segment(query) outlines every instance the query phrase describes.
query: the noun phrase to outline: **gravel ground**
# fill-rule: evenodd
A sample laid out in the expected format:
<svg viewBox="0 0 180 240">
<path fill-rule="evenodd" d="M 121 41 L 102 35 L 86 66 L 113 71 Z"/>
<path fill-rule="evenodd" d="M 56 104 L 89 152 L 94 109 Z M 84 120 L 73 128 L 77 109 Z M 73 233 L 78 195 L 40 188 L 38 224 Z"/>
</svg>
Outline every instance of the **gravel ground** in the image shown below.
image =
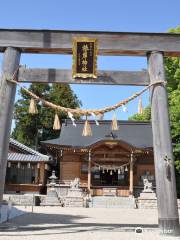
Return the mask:
<svg viewBox="0 0 180 240">
<path fill-rule="evenodd" d="M 25 209 L 28 213 L 11 220 L 11 221 L 0 226 L 0 240 L 21 240 L 38 240 L 45 239 L 52 240 L 72 240 L 70 239 L 77 240 L 92 240 L 106 239 L 117 240 L 125 239 L 132 240 L 149 240 L 168 239 L 180 239 L 177 237 L 168 237 L 160 236 L 157 227 L 157 210 L 141 209 L 112 209 L 108 208 L 104 209 L 92 208 L 89 209 L 85 208 L 71 208 L 49 207 L 35 207 L 33 214 L 30 207 Z M 135 228 L 140 226 L 144 231 L 141 233 L 135 233 Z M 18 207 L 22 210 L 24 208 Z"/>
</svg>

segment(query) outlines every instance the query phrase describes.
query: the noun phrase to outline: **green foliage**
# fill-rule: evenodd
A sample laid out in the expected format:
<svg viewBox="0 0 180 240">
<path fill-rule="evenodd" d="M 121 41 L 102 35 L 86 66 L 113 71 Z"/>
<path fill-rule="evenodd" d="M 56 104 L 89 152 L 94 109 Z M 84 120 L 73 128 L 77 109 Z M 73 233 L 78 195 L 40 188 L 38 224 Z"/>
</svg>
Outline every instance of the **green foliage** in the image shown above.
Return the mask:
<svg viewBox="0 0 180 240">
<path fill-rule="evenodd" d="M 130 117 L 129 120 L 142 121 L 149 121 L 151 118 L 151 110 L 150 106 L 147 106 L 144 110 L 143 108 L 143 113 L 142 114 L 138 114 L 138 113 Z"/>
<path fill-rule="evenodd" d="M 29 102 L 30 104 L 30 98 L 25 91 L 21 90 L 19 91 L 21 98 L 16 102 L 14 111 L 15 127 L 12 133 L 12 137 L 16 139 L 22 143 L 28 146 L 35 148 L 40 146 L 40 141 L 51 139 L 59 136 L 59 131 L 55 131 L 52 129 L 55 115 L 55 111 L 49 108 L 45 107 L 40 103 L 37 104 L 39 114 L 35 115 L 28 114 Z M 29 88 L 31 91 L 45 99 L 56 104 L 61 105 L 65 107 L 75 108 L 80 107 L 81 103 L 71 89 L 69 85 L 63 84 L 31 84 Z M 68 118 L 66 114 L 58 112 L 59 118 L 62 119 Z"/>
<path fill-rule="evenodd" d="M 178 173 L 180 174 L 180 58 L 178 57 L 166 57 L 164 62 L 165 64 L 165 70 L 167 82 L 168 99 L 169 105 L 170 119 L 171 129 L 172 141 L 174 145 L 173 150 L 174 153 L 177 176 L 177 180 L 179 178 Z M 150 120 L 150 106 L 149 106 L 144 109 L 143 114 L 139 115 L 140 114 L 136 114 L 129 119 L 133 120 L 138 120 L 142 121 L 146 120 Z M 180 26 L 169 30 L 170 33 L 180 33 Z M 176 182 L 180 184 L 180 179 Z M 179 188 L 180 190 L 180 186 L 178 186 Z"/>
<path fill-rule="evenodd" d="M 176 57 L 167 57 L 169 58 L 165 58 L 165 66 L 167 82 L 168 82 L 167 86 L 168 94 L 169 108 L 170 116 L 171 130 L 172 140 L 174 144 L 173 150 L 175 158 L 176 169 L 179 174 L 180 172 L 180 58 Z M 169 32 L 174 33 L 180 33 L 180 26 L 174 29 L 170 29 Z"/>
</svg>

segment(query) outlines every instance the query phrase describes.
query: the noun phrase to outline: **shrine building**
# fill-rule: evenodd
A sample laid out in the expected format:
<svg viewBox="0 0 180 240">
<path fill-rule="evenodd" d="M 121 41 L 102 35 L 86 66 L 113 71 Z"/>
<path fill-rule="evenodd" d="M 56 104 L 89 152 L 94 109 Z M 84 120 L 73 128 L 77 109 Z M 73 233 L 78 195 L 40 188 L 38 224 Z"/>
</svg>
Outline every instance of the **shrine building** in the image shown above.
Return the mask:
<svg viewBox="0 0 180 240">
<path fill-rule="evenodd" d="M 6 176 L 5 193 L 18 193 L 22 194 L 27 193 L 46 193 L 46 184 L 50 169 L 51 157 L 40 153 L 11 138 L 9 145 L 8 160 L 6 172 Z"/>
<path fill-rule="evenodd" d="M 57 183 L 63 188 L 67 190 L 71 181 L 76 178 L 80 178 L 80 185 L 85 191 L 89 192 L 93 196 L 111 195 L 122 196 L 137 195 L 143 189 L 143 179 L 146 178 L 152 183 L 155 189 L 155 175 L 153 155 L 153 144 L 151 122 L 123 121 L 118 121 L 119 130 L 113 131 L 111 129 L 111 121 L 105 120 L 99 121 L 99 126 L 96 125 L 95 121 L 89 121 L 92 131 L 92 136 L 82 136 L 84 121 L 76 121 L 76 128 L 69 119 L 62 126 L 59 138 L 42 142 L 42 147 L 46 149 L 49 155 L 53 156 L 55 163 L 56 176 L 58 177 Z"/>
</svg>

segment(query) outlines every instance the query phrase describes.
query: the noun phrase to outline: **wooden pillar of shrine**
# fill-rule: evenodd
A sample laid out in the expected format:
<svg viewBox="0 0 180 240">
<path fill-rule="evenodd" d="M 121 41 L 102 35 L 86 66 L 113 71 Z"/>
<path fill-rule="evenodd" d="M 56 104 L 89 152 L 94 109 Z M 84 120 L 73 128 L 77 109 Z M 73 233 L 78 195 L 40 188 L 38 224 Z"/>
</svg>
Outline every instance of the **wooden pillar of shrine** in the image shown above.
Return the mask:
<svg viewBox="0 0 180 240">
<path fill-rule="evenodd" d="M 130 160 L 130 165 L 129 180 L 129 195 L 131 195 L 132 197 L 133 193 L 133 153 L 131 153 Z"/>
<path fill-rule="evenodd" d="M 0 79 L 0 201 L 4 200 L 3 199 L 4 188 L 6 171 L 7 162 L 9 145 L 9 141 L 11 128 L 13 109 L 16 90 L 16 85 L 13 83 L 7 81 L 6 78 L 11 78 L 12 76 L 19 66 L 20 58 L 20 52 L 17 48 L 9 47 L 5 49 L 4 54 L 2 69 L 2 75 Z"/>
<path fill-rule="evenodd" d="M 165 85 L 162 83 L 158 83 L 151 88 L 151 111 L 152 125 L 153 137 L 154 159 L 155 164 L 156 186 L 157 199 L 158 209 L 158 214 L 159 226 L 162 234 L 166 234 L 175 235 L 179 234 L 179 220 L 177 202 L 177 198 L 175 176 L 174 162 L 173 158 L 169 119 L 168 106 L 167 94 Z M 165 81 L 165 75 L 163 59 L 163 52 L 151 52 L 148 57 L 150 83 L 155 83 L 161 81 Z"/>
<path fill-rule="evenodd" d="M 88 154 L 88 193 L 90 193 L 91 187 L 91 151 L 89 151 Z"/>
<path fill-rule="evenodd" d="M 45 162 L 41 162 L 40 164 L 39 175 L 39 183 L 43 185 L 44 187 L 45 183 L 45 170 L 46 172 L 45 166 Z"/>
</svg>

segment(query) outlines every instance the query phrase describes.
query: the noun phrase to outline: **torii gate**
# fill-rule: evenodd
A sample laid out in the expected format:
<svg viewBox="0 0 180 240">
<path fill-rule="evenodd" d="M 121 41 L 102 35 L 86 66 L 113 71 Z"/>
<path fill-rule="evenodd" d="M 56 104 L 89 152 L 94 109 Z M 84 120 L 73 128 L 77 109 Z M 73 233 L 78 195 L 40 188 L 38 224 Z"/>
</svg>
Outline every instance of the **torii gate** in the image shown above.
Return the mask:
<svg viewBox="0 0 180 240">
<path fill-rule="evenodd" d="M 7 159 L 13 108 L 16 89 L 15 84 L 6 81 L 4 75 L 11 77 L 14 72 L 19 66 L 21 53 L 27 53 L 72 54 L 72 37 L 82 37 L 97 38 L 99 43 L 98 55 L 118 55 L 147 56 L 148 60 L 148 71 L 138 72 L 100 71 L 97 79 L 72 79 L 70 70 L 46 69 L 28 69 L 20 68 L 18 74 L 17 79 L 20 83 L 26 78 L 29 82 L 64 83 L 78 83 L 101 84 L 132 85 L 148 85 L 160 81 L 165 81 L 165 77 L 163 61 L 163 56 L 180 56 L 180 34 L 156 33 L 133 33 L 111 32 L 66 31 L 46 30 L 18 30 L 0 29 L 0 51 L 4 53 L 4 57 L 2 75 L 0 82 L 0 177 L 0 201 L 2 201 L 3 197 Z M 161 83 L 154 85 L 151 89 L 151 105 L 153 139 L 155 168 L 159 226 L 162 233 L 178 234 L 179 228 L 179 222 L 174 166 L 169 121 L 167 94 L 165 86 Z M 170 159 L 169 163 L 171 174 L 167 177 L 167 161 L 165 161 L 166 156 Z"/>
</svg>

